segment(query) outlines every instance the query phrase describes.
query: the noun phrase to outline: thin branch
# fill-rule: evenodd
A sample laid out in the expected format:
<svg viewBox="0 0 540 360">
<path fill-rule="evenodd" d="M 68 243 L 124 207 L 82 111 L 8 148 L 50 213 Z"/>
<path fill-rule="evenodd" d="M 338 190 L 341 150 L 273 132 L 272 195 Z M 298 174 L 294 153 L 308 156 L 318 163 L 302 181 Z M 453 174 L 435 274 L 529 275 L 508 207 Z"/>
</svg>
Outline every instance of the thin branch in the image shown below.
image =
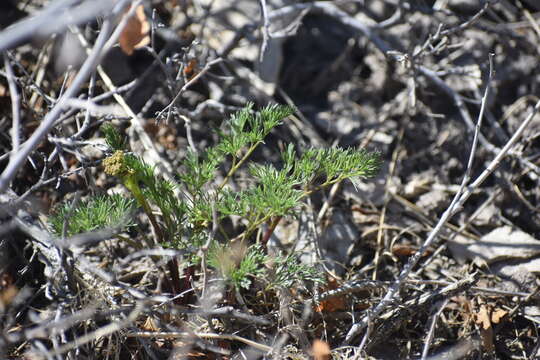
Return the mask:
<svg viewBox="0 0 540 360">
<path fill-rule="evenodd" d="M 138 302 L 134 309 L 130 312 L 126 318 L 120 321 L 113 322 L 107 325 L 101 327 L 93 331 L 77 337 L 74 341 L 65 344 L 51 352 L 51 355 L 60 355 L 64 353 L 88 343 L 94 340 L 117 332 L 136 321 L 140 314 L 144 311 L 145 303 L 143 302 Z"/>
<path fill-rule="evenodd" d="M 428 355 L 430 346 L 432 341 L 433 341 L 437 320 L 449 301 L 449 299 L 444 299 L 439 305 L 437 310 L 433 315 L 431 321 L 430 327 L 428 333 L 424 342 L 425 342 L 422 354 L 422 360 L 426 360 Z"/>
<path fill-rule="evenodd" d="M 100 58 L 106 42 L 109 37 L 111 28 L 111 20 L 107 19 L 104 22 L 92 52 L 83 65 L 69 88 L 59 100 L 53 109 L 52 108 L 42 121 L 40 125 L 21 149 L 12 158 L 0 176 L 0 193 L 5 191 L 26 159 L 39 145 L 42 140 L 50 131 L 63 110 L 67 100 L 75 96 L 83 84 L 91 74 L 97 65 Z"/>
<path fill-rule="evenodd" d="M 317 2 L 305 3 L 300 3 L 283 7 L 273 11 L 268 14 L 268 17 L 270 21 L 287 15 L 293 12 L 306 9 L 313 9 L 322 12 L 339 20 L 343 23 L 361 32 L 365 36 L 384 54 L 393 49 L 383 40 L 379 37 L 373 29 L 340 9 L 333 4 L 326 1 L 315 1 Z"/>
<path fill-rule="evenodd" d="M 528 119 L 522 125 L 484 172 L 477 179 L 469 188 L 465 188 L 470 178 L 474 156 L 479 136 L 479 132 L 487 99 L 489 92 L 493 72 L 492 59 L 490 55 L 490 68 L 488 81 L 486 87 L 485 94 L 482 100 L 482 105 L 477 124 L 467 168 L 458 192 L 456 193 L 452 202 L 419 250 L 410 258 L 408 263 L 402 270 L 397 279 L 383 298 L 375 308 L 365 317 L 359 322 L 353 324 L 346 336 L 345 341 L 346 344 L 350 343 L 364 328 L 394 301 L 403 283 L 420 259 L 437 238 L 445 223 L 459 211 L 462 206 L 472 193 L 496 168 L 502 159 L 519 138 L 534 115 L 540 108 L 540 100 Z"/>
<path fill-rule="evenodd" d="M 183 93 L 184 92 L 202 77 L 205 73 L 209 71 L 212 66 L 219 63 L 224 60 L 221 58 L 217 58 L 207 63 L 202 70 L 185 84 L 182 87 L 177 94 L 169 104 L 156 115 L 156 118 L 160 118 L 164 112 L 169 110 L 178 100 Z"/>
<path fill-rule="evenodd" d="M 483 14 L 488 10 L 492 3 L 497 2 L 495 1 L 488 1 L 484 4 L 483 8 L 467 21 L 462 23 L 457 26 L 441 31 L 440 34 L 442 36 L 448 36 L 454 34 L 454 33 L 462 31 L 471 26 L 478 21 Z"/>
<path fill-rule="evenodd" d="M 20 95 L 18 91 L 13 70 L 7 53 L 4 53 L 4 63 L 8 82 L 12 108 L 12 128 L 11 132 L 12 144 L 12 154 L 14 155 L 18 152 L 20 145 Z"/>
<path fill-rule="evenodd" d="M 37 14 L 26 19 L 5 30 L 0 33 L 0 52 L 1 52 L 19 45 L 38 34 L 42 37 L 47 37 L 52 34 L 62 32 L 70 25 L 77 25 L 85 23 L 92 20 L 97 16 L 110 16 L 116 6 L 123 6 L 126 2 L 125 0 L 120 3 L 108 0 L 103 0 L 99 1 L 93 0 L 86 1 L 76 6 L 71 7 L 79 2 L 78 0 L 59 0 L 54 2 L 42 11 Z"/>
<path fill-rule="evenodd" d="M 191 119 L 188 117 L 184 115 L 180 114 L 180 118 L 184 120 L 186 131 L 186 135 L 188 143 L 189 146 L 192 152 L 197 153 L 198 153 L 198 151 L 193 140 L 192 134 Z"/>
<path fill-rule="evenodd" d="M 212 203 L 212 229 L 208 236 L 206 243 L 200 248 L 201 258 L 201 266 L 203 278 L 203 285 L 201 297 L 203 301 L 206 297 L 208 282 L 208 276 L 207 261 L 208 251 L 217 233 L 219 224 L 216 206 L 215 207 L 215 203 Z"/>
<path fill-rule="evenodd" d="M 266 0 L 259 0 L 260 5 L 261 9 L 261 14 L 263 21 L 263 27 L 262 31 L 263 35 L 263 39 L 259 56 L 259 62 L 262 62 L 270 37 L 270 24 L 268 16 L 267 5 Z"/>
<path fill-rule="evenodd" d="M 127 334 L 127 337 L 155 338 L 171 339 L 180 338 L 190 338 L 194 336 L 206 339 L 218 339 L 236 341 L 241 342 L 263 352 L 267 353 L 271 352 L 273 348 L 269 346 L 232 334 L 199 333 L 179 332 L 134 332 Z"/>
</svg>

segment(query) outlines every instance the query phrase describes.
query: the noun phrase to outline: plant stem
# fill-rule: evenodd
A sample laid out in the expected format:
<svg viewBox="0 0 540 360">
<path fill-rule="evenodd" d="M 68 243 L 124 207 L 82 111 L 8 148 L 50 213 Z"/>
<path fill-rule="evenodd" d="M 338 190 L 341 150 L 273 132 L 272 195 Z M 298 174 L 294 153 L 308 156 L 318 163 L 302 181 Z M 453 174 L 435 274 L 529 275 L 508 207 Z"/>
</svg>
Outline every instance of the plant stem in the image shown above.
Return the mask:
<svg viewBox="0 0 540 360">
<path fill-rule="evenodd" d="M 256 221 L 247 228 L 240 236 L 242 239 L 246 239 L 253 231 L 264 223 L 270 221 L 273 215 L 267 215 Z M 343 180 L 343 178 L 339 178 L 334 180 L 325 182 L 325 183 L 310 190 L 305 189 L 302 194 L 300 200 L 312 194 L 313 193 Z M 269 227 L 261 240 L 262 244 L 265 245 L 274 231 L 283 216 L 277 216 L 271 223 Z"/>
<path fill-rule="evenodd" d="M 275 217 L 266 231 L 262 239 L 261 240 L 261 244 L 266 248 L 268 241 L 275 230 L 277 226 L 282 218 L 282 216 L 279 216 Z"/>
<path fill-rule="evenodd" d="M 150 206 L 146 200 L 136 180 L 135 176 L 127 176 L 124 180 L 124 184 L 133 195 L 141 206 L 148 217 L 153 228 L 156 234 L 158 244 L 159 243 L 163 243 L 164 241 L 163 233 L 154 215 L 153 214 Z"/>
<path fill-rule="evenodd" d="M 158 244 L 161 244 L 165 242 L 163 233 L 155 217 L 149 204 L 146 200 L 138 184 L 136 177 L 131 175 L 124 178 L 124 184 L 133 195 L 141 206 L 148 217 L 156 235 Z M 166 277 L 166 280 L 170 288 L 175 296 L 181 293 L 183 291 L 180 287 L 180 277 L 178 269 L 178 262 L 176 258 L 173 258 L 167 262 L 167 266 L 171 275 L 171 279 Z M 181 303 L 183 299 L 176 299 L 174 303 Z"/>
<path fill-rule="evenodd" d="M 251 146 L 241 160 L 237 163 L 233 165 L 219 186 L 217 192 L 221 191 L 224 186 L 225 186 L 229 179 L 238 169 L 249 157 L 260 143 L 262 141 L 258 141 Z"/>
</svg>

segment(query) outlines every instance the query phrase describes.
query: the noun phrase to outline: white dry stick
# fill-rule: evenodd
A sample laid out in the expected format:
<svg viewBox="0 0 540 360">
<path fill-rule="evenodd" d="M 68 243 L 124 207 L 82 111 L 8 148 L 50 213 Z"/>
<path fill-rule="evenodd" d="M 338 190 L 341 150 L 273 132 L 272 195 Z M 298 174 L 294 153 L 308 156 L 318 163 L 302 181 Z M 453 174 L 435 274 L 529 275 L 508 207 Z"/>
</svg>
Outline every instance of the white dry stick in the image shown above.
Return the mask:
<svg viewBox="0 0 540 360">
<path fill-rule="evenodd" d="M 433 244 L 444 225 L 453 215 L 455 215 L 472 194 L 500 164 L 502 160 L 509 152 L 514 145 L 520 138 L 527 127 L 540 109 L 540 101 L 538 101 L 533 109 L 512 137 L 499 152 L 496 157 L 492 160 L 488 166 L 476 179 L 470 186 L 466 187 L 466 183 L 470 176 L 474 154 L 477 145 L 479 129 L 483 115 L 487 98 L 489 94 L 489 82 L 492 74 L 491 57 L 490 58 L 490 75 L 485 94 L 483 98 L 478 121 L 475 131 L 475 135 L 467 169 L 461 185 L 452 202 L 430 234 L 420 249 L 411 258 L 408 263 L 402 270 L 398 278 L 390 288 L 379 304 L 366 316 L 359 322 L 353 324 L 346 336 L 345 343 L 348 344 L 366 327 L 368 323 L 374 319 L 394 301 L 404 281 L 418 262 L 428 248 Z"/>
<path fill-rule="evenodd" d="M 23 20 L 6 29 L 0 33 L 0 52 L 15 47 L 39 34 L 40 37 L 45 38 L 55 33 L 61 33 L 70 25 L 76 25 L 85 23 L 92 20 L 97 16 L 110 15 L 112 9 L 118 5 L 116 2 L 109 0 L 89 0 L 81 2 L 78 0 L 57 0 L 38 13 Z"/>
<path fill-rule="evenodd" d="M 259 343 L 249 339 L 244 338 L 234 334 L 226 334 L 204 333 L 178 332 L 135 332 L 131 333 L 127 333 L 127 337 L 152 338 L 162 338 L 166 339 L 183 338 L 190 338 L 197 337 L 207 339 L 217 339 L 235 341 L 241 342 L 265 353 L 270 353 L 273 349 L 272 347 Z"/>
<path fill-rule="evenodd" d="M 80 88 L 99 64 L 103 54 L 117 41 L 127 21 L 125 20 L 119 24 L 111 35 L 111 18 L 121 12 L 124 6 L 130 0 L 123 0 L 114 4 L 113 10 L 104 21 L 94 46 L 88 57 L 73 80 L 70 87 L 64 93 L 45 117 L 29 139 L 24 143 L 19 152 L 14 155 L 0 176 L 0 193 L 6 191 L 18 170 L 23 164 L 26 158 L 32 153 L 42 140 L 50 131 L 54 125 L 64 109 L 68 100 L 75 97 Z M 132 9 L 124 18 L 129 17 L 135 11 Z"/>
<path fill-rule="evenodd" d="M 201 266 L 203 277 L 203 286 L 201 296 L 201 302 L 205 302 L 207 293 L 208 281 L 207 258 L 209 249 L 217 233 L 219 224 L 218 221 L 218 217 L 216 208 L 215 203 L 212 203 L 212 214 L 213 220 L 212 229 L 208 236 L 206 243 L 200 248 L 201 260 Z"/>
<path fill-rule="evenodd" d="M 56 104 L 49 112 L 42 121 L 40 125 L 25 144 L 21 148 L 17 153 L 13 153 L 12 158 L 0 176 L 0 193 L 3 193 L 9 186 L 19 169 L 25 161 L 28 155 L 30 155 L 41 142 L 43 138 L 47 135 L 64 109 L 66 101 L 71 98 L 75 97 L 80 88 L 90 75 L 97 65 L 101 57 L 102 51 L 106 42 L 109 37 L 111 28 L 111 20 L 107 19 L 104 22 L 91 54 L 84 63 L 70 86 Z"/>
<path fill-rule="evenodd" d="M 219 63 L 224 60 L 221 58 L 216 58 L 205 65 L 201 71 L 182 86 L 182 87 L 170 103 L 165 108 L 160 111 L 156 117 L 157 118 L 161 117 L 165 111 L 171 109 L 180 97 L 187 89 L 201 78 L 205 73 L 209 71 L 212 66 Z"/>
<path fill-rule="evenodd" d="M 90 110 L 85 111 L 85 118 L 84 116 L 83 124 L 78 128 L 77 133 L 72 137 L 76 138 L 77 134 L 81 134 L 86 131 L 90 125 L 90 119 L 91 117 Z M 90 105 L 92 102 L 92 98 L 94 94 L 96 82 L 96 75 L 97 74 L 93 73 L 90 78 L 89 82 L 87 102 Z"/>
<path fill-rule="evenodd" d="M 263 27 L 262 31 L 263 35 L 263 40 L 259 56 L 259 62 L 262 62 L 270 37 L 270 23 L 268 18 L 267 5 L 266 0 L 259 0 L 261 9 L 261 14 L 263 21 Z"/>
<path fill-rule="evenodd" d="M 72 98 L 65 101 L 66 108 L 72 108 L 76 109 L 85 110 L 86 114 L 93 116 L 107 116 L 107 115 L 119 117 L 125 116 L 125 112 L 116 105 L 99 105 L 93 102 L 89 99 L 83 99 Z M 89 126 L 85 126 L 81 129 L 85 129 Z M 78 133 L 82 132 L 79 129 L 77 132 Z"/>
<path fill-rule="evenodd" d="M 186 131 L 186 135 L 188 143 L 189 146 L 192 152 L 196 154 L 198 153 L 198 151 L 193 140 L 192 134 L 191 119 L 186 116 L 182 115 L 179 115 L 182 120 L 184 120 Z"/>
<path fill-rule="evenodd" d="M 11 135 L 12 141 L 12 156 L 17 153 L 20 146 L 20 96 L 17 87 L 14 74 L 7 52 L 4 52 L 4 58 L 5 70 L 6 72 L 11 100 L 12 108 L 12 131 Z"/>
<path fill-rule="evenodd" d="M 428 355 L 430 346 L 432 341 L 433 341 L 437 320 L 449 301 L 449 299 L 444 299 L 439 305 L 438 309 L 437 310 L 433 315 L 431 321 L 430 326 L 425 342 L 422 354 L 421 360 L 426 360 Z"/>
<path fill-rule="evenodd" d="M 78 337 L 74 340 L 59 347 L 50 352 L 50 355 L 57 356 L 95 340 L 110 335 L 123 329 L 137 320 L 139 316 L 145 309 L 145 301 L 137 302 L 133 310 L 128 314 L 126 318 L 119 321 L 116 321 L 99 328 L 92 332 L 90 332 Z"/>
<path fill-rule="evenodd" d="M 317 11 L 322 12 L 341 21 L 343 23 L 361 32 L 365 36 L 384 54 L 393 49 L 376 33 L 372 27 L 368 26 L 362 22 L 351 16 L 330 2 L 326 1 L 314 1 L 316 2 L 300 3 L 284 6 L 268 13 L 268 18 L 270 22 L 288 15 L 292 13 L 307 9 L 309 10 L 313 9 Z"/>
<path fill-rule="evenodd" d="M 173 180 L 173 172 L 172 165 L 161 157 L 156 147 L 144 129 L 142 120 L 135 113 L 120 94 L 117 87 L 113 83 L 111 79 L 100 64 L 97 68 L 98 73 L 105 85 L 116 101 L 131 119 L 131 125 L 139 137 L 144 148 L 149 154 L 149 160 L 167 180 Z M 128 21 L 134 14 L 137 8 L 142 2 L 142 0 L 138 0 L 131 5 L 130 11 L 126 13 L 113 34 L 105 46 L 105 50 L 111 48 L 117 41 Z M 82 45 L 88 50 L 88 43 L 82 34 L 74 29 Z"/>
<path fill-rule="evenodd" d="M 317 216 L 316 223 L 320 224 L 326 214 L 340 187 L 341 183 L 342 182 L 337 182 L 332 186 L 328 196 L 320 210 Z"/>
</svg>

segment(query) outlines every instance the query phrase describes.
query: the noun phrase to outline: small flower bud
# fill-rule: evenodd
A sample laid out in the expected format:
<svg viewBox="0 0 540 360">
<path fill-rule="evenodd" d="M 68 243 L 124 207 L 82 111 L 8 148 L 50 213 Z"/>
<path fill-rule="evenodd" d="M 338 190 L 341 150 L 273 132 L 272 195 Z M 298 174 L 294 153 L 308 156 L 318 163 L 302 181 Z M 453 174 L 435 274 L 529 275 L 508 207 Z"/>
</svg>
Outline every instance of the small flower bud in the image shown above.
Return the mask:
<svg viewBox="0 0 540 360">
<path fill-rule="evenodd" d="M 114 154 L 107 158 L 103 161 L 104 169 L 105 173 L 109 175 L 120 177 L 125 177 L 133 174 L 134 171 L 128 167 L 125 156 L 124 152 L 118 149 Z"/>
</svg>

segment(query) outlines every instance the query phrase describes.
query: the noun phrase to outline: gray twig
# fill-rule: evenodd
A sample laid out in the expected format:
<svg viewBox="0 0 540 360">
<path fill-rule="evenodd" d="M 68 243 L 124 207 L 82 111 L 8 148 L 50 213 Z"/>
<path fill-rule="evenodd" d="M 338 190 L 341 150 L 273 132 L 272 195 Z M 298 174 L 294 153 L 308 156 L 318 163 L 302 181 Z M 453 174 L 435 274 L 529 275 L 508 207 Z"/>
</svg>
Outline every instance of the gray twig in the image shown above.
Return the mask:
<svg viewBox="0 0 540 360">
<path fill-rule="evenodd" d="M 333 4 L 326 1 L 315 1 L 317 2 L 305 3 L 300 3 L 283 7 L 273 11 L 268 14 L 268 17 L 270 21 L 284 16 L 292 12 L 305 9 L 311 9 L 319 11 L 338 19 L 343 23 L 351 27 L 360 31 L 365 36 L 384 54 L 393 49 L 374 32 L 372 28 L 359 21 L 337 7 Z"/>
<path fill-rule="evenodd" d="M 439 304 L 438 303 L 438 307 L 436 311 L 432 316 L 432 317 L 428 333 L 424 342 L 424 346 L 421 359 L 423 360 L 427 359 L 428 354 L 431 343 L 433 341 L 436 323 L 437 323 L 437 319 L 441 316 L 440 315 L 446 306 L 449 300 L 450 299 L 446 298 Z"/>
<path fill-rule="evenodd" d="M 158 113 L 156 117 L 159 118 L 175 104 L 183 93 L 196 82 L 208 71 L 209 71 L 212 66 L 219 63 L 223 61 L 220 57 L 207 63 L 201 71 L 186 83 L 182 87 L 177 94 L 169 104 L 163 109 Z"/>
<path fill-rule="evenodd" d="M 27 156 L 31 154 L 39 144 L 44 137 L 48 134 L 63 110 L 67 100 L 75 96 L 83 84 L 98 64 L 107 39 L 109 38 L 111 26 L 111 20 L 107 19 L 103 23 L 101 31 L 96 41 L 93 51 L 83 65 L 69 88 L 45 117 L 40 125 L 21 149 L 12 158 L 0 176 L 0 193 L 5 191 L 21 166 L 22 166 Z"/>
<path fill-rule="evenodd" d="M 62 32 L 70 25 L 76 25 L 88 22 L 98 16 L 104 15 L 110 16 L 112 9 L 119 5 L 117 2 L 106 0 L 93 0 L 85 1 L 75 6 L 80 1 L 76 0 L 57 0 L 51 4 L 39 13 L 20 22 L 0 33 L 0 52 L 17 46 L 38 34 L 43 37 Z M 123 6 L 124 0 L 119 6 Z"/>
<path fill-rule="evenodd" d="M 7 53 L 4 53 L 4 63 L 8 82 L 12 108 L 12 131 L 11 135 L 12 141 L 12 154 L 16 154 L 18 152 L 20 145 L 20 96 L 17 87 L 13 70 Z"/>
<path fill-rule="evenodd" d="M 259 61 L 262 62 L 268 43 L 270 36 L 270 24 L 268 16 L 266 0 L 259 0 L 261 9 L 261 14 L 263 21 L 263 27 L 262 31 L 263 35 L 263 40 L 259 56 Z"/>
<path fill-rule="evenodd" d="M 345 343 L 350 343 L 368 323 L 374 319 L 394 301 L 404 281 L 430 246 L 434 243 L 443 227 L 445 223 L 459 211 L 465 202 L 476 188 L 496 169 L 502 159 L 519 138 L 534 115 L 540 108 L 540 100 L 530 116 L 515 134 L 488 167 L 470 186 L 466 187 L 469 181 L 475 152 L 477 146 L 478 136 L 489 91 L 492 74 L 492 61 L 490 56 L 490 72 L 485 94 L 482 100 L 482 107 L 479 115 L 467 168 L 458 192 L 455 195 L 450 205 L 441 217 L 439 221 L 433 229 L 424 243 L 421 247 L 411 258 L 385 296 L 375 308 L 365 317 L 359 322 L 353 324 L 345 338 Z"/>
</svg>

